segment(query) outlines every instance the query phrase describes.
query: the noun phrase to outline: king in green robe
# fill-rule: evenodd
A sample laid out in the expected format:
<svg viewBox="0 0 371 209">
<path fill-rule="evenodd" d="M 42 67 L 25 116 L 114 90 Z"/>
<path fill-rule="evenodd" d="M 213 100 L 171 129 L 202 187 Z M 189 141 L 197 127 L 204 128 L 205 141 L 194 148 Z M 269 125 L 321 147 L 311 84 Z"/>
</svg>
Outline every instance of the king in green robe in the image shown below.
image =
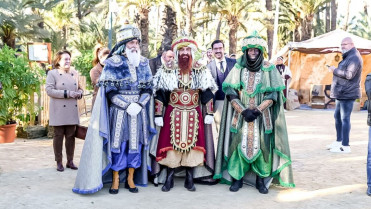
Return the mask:
<svg viewBox="0 0 371 209">
<path fill-rule="evenodd" d="M 266 54 L 267 45 L 264 39 L 262 39 L 256 31 L 253 34 L 243 39 L 242 50 L 243 54 L 237 61 L 234 67 L 225 80 L 222 87 L 226 95 L 226 100 L 224 104 L 219 136 L 214 179 L 220 179 L 222 183 L 231 184 L 230 191 L 235 192 L 239 190 L 242 186 L 245 183 L 256 187 L 260 193 L 267 194 L 269 186 L 272 182 L 280 185 L 284 187 L 295 187 L 293 180 L 290 152 L 283 105 L 285 99 L 282 92 L 285 87 L 278 71 L 274 65 L 264 60 L 264 54 Z"/>
</svg>

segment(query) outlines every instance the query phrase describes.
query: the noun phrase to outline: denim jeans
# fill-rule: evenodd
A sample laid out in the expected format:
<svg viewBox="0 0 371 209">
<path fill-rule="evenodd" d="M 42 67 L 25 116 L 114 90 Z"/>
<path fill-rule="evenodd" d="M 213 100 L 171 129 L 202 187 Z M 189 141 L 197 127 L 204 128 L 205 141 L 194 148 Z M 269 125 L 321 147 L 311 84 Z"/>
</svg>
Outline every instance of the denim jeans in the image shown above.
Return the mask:
<svg viewBox="0 0 371 209">
<path fill-rule="evenodd" d="M 369 126 L 369 132 L 368 143 L 368 147 L 367 164 L 367 184 L 370 188 L 371 186 L 371 126 Z"/>
<path fill-rule="evenodd" d="M 353 108 L 353 104 L 355 100 L 336 100 L 336 106 L 334 116 L 335 120 L 335 124 L 337 136 L 337 141 L 342 143 L 343 146 L 349 146 L 349 135 L 351 127 L 350 120 L 350 116 Z"/>
</svg>

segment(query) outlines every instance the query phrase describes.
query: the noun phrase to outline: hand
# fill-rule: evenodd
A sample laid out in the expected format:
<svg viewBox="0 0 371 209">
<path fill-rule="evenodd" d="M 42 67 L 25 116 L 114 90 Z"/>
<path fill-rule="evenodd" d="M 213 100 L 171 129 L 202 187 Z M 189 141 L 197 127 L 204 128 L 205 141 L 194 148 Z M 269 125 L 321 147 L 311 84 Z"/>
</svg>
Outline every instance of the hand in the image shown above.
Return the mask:
<svg viewBox="0 0 371 209">
<path fill-rule="evenodd" d="M 212 124 L 214 121 L 214 116 L 210 115 L 206 115 L 204 119 L 204 123 L 207 124 Z"/>
<path fill-rule="evenodd" d="M 246 109 L 240 113 L 243 115 L 243 116 L 246 122 L 251 122 L 258 118 L 261 114 L 261 113 L 258 109 L 254 108 L 255 109 Z"/>
<path fill-rule="evenodd" d="M 138 104 L 134 102 L 130 104 L 126 110 L 129 115 L 132 116 L 136 116 L 142 109 L 142 107 Z"/>
<path fill-rule="evenodd" d="M 156 126 L 163 127 L 163 118 L 161 117 L 155 117 L 155 122 Z"/>
<path fill-rule="evenodd" d="M 337 67 L 332 66 L 328 67 L 329 71 L 329 72 L 333 72 L 336 68 Z"/>
<path fill-rule="evenodd" d="M 80 97 L 81 95 L 81 93 L 80 92 L 70 91 L 69 92 L 69 97 L 72 98 L 76 99 Z"/>
</svg>

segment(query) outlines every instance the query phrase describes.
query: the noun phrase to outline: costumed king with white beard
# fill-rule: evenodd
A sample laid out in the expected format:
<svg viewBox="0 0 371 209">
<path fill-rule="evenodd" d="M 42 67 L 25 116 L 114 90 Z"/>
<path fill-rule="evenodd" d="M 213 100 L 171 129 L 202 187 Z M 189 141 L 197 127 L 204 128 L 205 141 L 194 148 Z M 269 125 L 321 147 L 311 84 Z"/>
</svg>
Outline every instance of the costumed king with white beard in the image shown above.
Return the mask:
<svg viewBox="0 0 371 209">
<path fill-rule="evenodd" d="M 104 69 L 99 81 L 100 88 L 97 97 L 92 114 L 80 162 L 80 169 L 77 176 L 73 192 L 83 194 L 87 194 L 97 192 L 102 188 L 104 183 L 113 182 L 108 192 L 116 195 L 119 191 L 119 182 L 125 182 L 125 188 L 134 193 L 138 192 L 136 185 L 146 185 L 148 182 L 148 170 L 150 170 L 150 164 L 148 161 L 148 146 L 150 141 L 156 132 L 153 121 L 153 103 L 151 102 L 152 86 L 152 76 L 147 59 L 140 56 L 139 41 L 140 43 L 140 31 L 135 27 L 131 25 L 124 25 L 117 33 L 117 43 L 106 60 Z"/>
</svg>

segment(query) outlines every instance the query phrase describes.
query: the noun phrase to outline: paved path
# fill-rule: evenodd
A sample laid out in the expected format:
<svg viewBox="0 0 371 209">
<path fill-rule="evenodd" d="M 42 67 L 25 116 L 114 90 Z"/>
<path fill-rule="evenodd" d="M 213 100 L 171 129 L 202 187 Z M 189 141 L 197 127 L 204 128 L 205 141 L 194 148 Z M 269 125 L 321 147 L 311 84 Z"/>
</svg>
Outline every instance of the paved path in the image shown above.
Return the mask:
<svg viewBox="0 0 371 209">
<path fill-rule="evenodd" d="M 196 185 L 197 191 L 192 193 L 187 191 L 183 186 L 183 179 L 176 179 L 174 189 L 167 193 L 161 192 L 160 187 L 149 186 L 145 188 L 140 188 L 139 194 L 131 194 L 122 187 L 118 195 L 108 195 L 108 184 L 99 192 L 92 195 L 78 195 L 71 192 L 77 172 L 68 169 L 63 172 L 56 172 L 51 139 L 44 139 L 30 140 L 18 139 L 12 144 L 0 144 L 0 208 L 62 208 L 66 209 L 83 208 L 193 208 L 324 208 L 345 208 L 360 209 L 371 208 L 371 197 L 366 196 L 366 161 L 368 137 L 368 127 L 366 123 L 367 112 L 353 112 L 351 119 L 352 127 L 350 140 L 352 153 L 348 154 L 335 154 L 325 150 L 324 146 L 335 140 L 335 135 L 333 111 L 321 111 L 315 110 L 309 111 L 297 110 L 286 113 L 292 156 L 295 182 L 297 186 L 295 189 L 284 189 L 276 187 L 271 187 L 267 195 L 260 195 L 255 188 L 245 186 L 237 193 L 228 192 L 228 186 L 219 184 L 214 186 Z M 78 164 L 84 141 L 77 139 L 75 155 L 77 165 Z"/>
</svg>

